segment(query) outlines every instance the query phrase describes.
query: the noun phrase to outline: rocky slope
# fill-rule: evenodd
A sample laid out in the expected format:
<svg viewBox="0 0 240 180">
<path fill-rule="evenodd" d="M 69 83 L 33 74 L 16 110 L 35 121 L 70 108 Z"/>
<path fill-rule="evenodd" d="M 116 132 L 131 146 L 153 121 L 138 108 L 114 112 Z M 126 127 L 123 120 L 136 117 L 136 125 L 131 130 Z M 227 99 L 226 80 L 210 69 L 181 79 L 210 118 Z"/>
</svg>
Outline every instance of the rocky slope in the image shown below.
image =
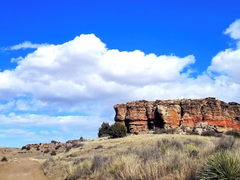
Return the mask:
<svg viewBox="0 0 240 180">
<path fill-rule="evenodd" d="M 234 102 L 226 103 L 222 101 L 210 97 L 203 99 L 185 99 L 163 100 L 149 101 L 143 100 L 139 101 L 129 102 L 125 104 L 118 104 L 114 106 L 114 108 L 116 113 L 115 118 L 115 122 L 126 125 L 129 132 L 133 133 L 137 133 L 146 132 L 152 129 L 159 128 L 169 129 L 174 128 L 184 130 L 199 132 L 199 134 L 203 130 L 213 129 L 218 132 L 222 132 L 233 129 L 240 129 L 240 104 Z"/>
</svg>

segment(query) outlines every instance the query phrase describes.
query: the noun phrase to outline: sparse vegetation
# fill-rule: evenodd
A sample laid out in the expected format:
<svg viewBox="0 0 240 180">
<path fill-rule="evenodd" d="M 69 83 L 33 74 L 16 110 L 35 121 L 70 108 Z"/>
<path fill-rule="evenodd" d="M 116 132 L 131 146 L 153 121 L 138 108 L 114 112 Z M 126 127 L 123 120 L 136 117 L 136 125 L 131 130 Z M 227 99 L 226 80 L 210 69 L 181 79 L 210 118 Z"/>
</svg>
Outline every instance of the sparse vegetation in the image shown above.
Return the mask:
<svg viewBox="0 0 240 180">
<path fill-rule="evenodd" d="M 5 162 L 9 160 L 4 156 L 3 157 L 1 160 L 2 162 L 6 161 Z"/>
</svg>

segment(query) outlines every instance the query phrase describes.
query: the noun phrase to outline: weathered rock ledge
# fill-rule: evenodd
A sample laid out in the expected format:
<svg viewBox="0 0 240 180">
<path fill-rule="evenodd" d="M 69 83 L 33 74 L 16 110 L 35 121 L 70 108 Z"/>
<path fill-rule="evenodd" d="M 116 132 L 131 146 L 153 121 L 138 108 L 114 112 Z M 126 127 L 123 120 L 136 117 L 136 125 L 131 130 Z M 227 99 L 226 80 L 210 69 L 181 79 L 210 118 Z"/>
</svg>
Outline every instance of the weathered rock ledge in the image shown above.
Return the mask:
<svg viewBox="0 0 240 180">
<path fill-rule="evenodd" d="M 115 118 L 115 122 L 125 125 L 130 133 L 144 133 L 150 130 L 158 128 L 171 129 L 171 128 L 182 129 L 186 129 L 197 132 L 207 128 L 208 126 L 218 132 L 223 132 L 229 130 L 236 129 L 240 129 L 240 104 L 233 102 L 227 103 L 210 97 L 203 99 L 182 99 L 164 100 L 148 101 L 144 100 L 129 102 L 125 104 L 118 104 L 114 106 L 115 111 L 116 113 Z"/>
</svg>

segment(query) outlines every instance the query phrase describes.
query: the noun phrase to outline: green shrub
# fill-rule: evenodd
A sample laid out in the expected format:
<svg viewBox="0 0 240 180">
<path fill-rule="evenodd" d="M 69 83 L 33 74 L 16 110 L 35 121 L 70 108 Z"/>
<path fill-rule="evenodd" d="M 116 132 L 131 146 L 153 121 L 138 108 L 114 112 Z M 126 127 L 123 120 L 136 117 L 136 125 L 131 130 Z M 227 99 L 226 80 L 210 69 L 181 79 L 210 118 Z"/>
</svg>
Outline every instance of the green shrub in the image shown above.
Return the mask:
<svg viewBox="0 0 240 180">
<path fill-rule="evenodd" d="M 26 149 L 26 146 L 22 146 L 21 150 L 22 150 Z"/>
<path fill-rule="evenodd" d="M 125 137 L 127 134 L 127 128 L 123 125 L 118 123 L 114 123 L 116 124 L 111 125 L 108 131 L 108 134 L 113 138 L 118 138 Z"/>
<path fill-rule="evenodd" d="M 103 137 L 109 135 L 108 132 L 110 127 L 109 123 L 107 123 L 103 122 L 100 128 L 99 127 L 98 137 Z"/>
<path fill-rule="evenodd" d="M 208 159 L 200 168 L 197 173 L 197 176 L 199 180 L 214 180 L 212 179 L 221 180 L 235 180 L 240 179 L 240 159 L 238 156 L 225 152 L 220 152 L 222 153 L 218 153 Z"/>
<path fill-rule="evenodd" d="M 3 162 L 4 161 L 8 161 L 6 157 L 4 156 L 1 161 Z"/>
</svg>

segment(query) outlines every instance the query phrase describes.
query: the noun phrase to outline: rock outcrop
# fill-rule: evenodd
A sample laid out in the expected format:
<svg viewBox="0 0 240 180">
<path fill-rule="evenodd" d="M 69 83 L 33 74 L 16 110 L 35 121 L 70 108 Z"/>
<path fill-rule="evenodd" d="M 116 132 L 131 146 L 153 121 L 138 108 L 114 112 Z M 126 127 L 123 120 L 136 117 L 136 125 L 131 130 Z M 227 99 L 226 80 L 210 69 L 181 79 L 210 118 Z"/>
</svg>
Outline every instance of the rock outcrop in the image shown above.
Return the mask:
<svg viewBox="0 0 240 180">
<path fill-rule="evenodd" d="M 240 129 L 240 104 L 234 102 L 226 103 L 211 97 L 203 99 L 185 99 L 163 100 L 149 101 L 143 100 L 131 102 L 124 104 L 118 104 L 114 106 L 115 111 L 116 113 L 115 118 L 115 122 L 125 125 L 130 133 L 136 133 L 147 132 L 150 130 L 157 128 L 171 129 L 172 128 L 182 128 L 194 131 L 199 131 L 207 127 L 211 127 L 213 129 L 218 132 L 223 132 L 229 130 L 236 129 Z"/>
</svg>

